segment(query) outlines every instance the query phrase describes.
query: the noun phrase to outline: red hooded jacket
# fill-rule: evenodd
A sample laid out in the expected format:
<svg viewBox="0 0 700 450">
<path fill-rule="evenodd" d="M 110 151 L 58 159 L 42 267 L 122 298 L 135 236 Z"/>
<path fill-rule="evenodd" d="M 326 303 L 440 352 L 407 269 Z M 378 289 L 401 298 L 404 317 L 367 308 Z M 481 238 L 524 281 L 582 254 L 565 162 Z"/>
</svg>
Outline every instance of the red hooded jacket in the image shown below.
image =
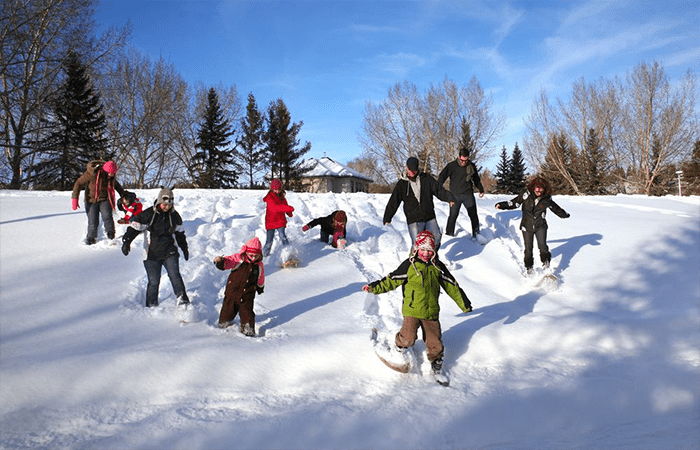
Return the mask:
<svg viewBox="0 0 700 450">
<path fill-rule="evenodd" d="M 286 215 L 292 218 L 294 208 L 288 205 L 286 198 L 283 196 L 278 196 L 274 191 L 270 190 L 263 199 L 267 204 L 265 220 L 266 229 L 269 230 L 286 227 Z"/>
</svg>

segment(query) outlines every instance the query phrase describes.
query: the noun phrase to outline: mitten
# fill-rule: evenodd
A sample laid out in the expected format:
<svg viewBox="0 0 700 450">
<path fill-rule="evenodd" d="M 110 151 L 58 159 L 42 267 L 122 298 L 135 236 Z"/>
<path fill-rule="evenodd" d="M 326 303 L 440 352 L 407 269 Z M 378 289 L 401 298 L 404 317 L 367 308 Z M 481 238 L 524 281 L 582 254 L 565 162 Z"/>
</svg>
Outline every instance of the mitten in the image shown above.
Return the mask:
<svg viewBox="0 0 700 450">
<path fill-rule="evenodd" d="M 72 208 L 73 210 L 77 210 L 79 207 L 78 199 L 77 198 L 73 198 L 75 199 L 72 199 Z"/>
<path fill-rule="evenodd" d="M 308 231 L 309 227 L 308 223 L 306 226 L 305 224 L 302 228 L 303 233 L 304 232 Z"/>
</svg>

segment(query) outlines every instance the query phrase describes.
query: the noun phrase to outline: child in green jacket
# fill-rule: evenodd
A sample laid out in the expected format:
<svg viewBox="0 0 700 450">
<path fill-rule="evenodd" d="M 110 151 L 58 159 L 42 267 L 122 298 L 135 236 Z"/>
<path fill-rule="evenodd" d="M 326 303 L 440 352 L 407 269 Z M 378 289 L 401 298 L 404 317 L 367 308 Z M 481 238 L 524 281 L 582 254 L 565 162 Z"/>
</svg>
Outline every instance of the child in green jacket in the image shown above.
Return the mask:
<svg viewBox="0 0 700 450">
<path fill-rule="evenodd" d="M 411 256 L 394 271 L 386 277 L 363 286 L 362 290 L 376 294 L 384 293 L 402 287 L 404 296 L 402 312 L 404 318 L 402 327 L 395 337 L 395 344 L 401 349 L 413 346 L 417 338 L 418 329 L 423 328 L 428 357 L 434 373 L 441 373 L 444 347 L 441 337 L 441 326 L 439 320 L 440 307 L 438 301 L 441 286 L 464 313 L 472 311 L 470 300 L 443 263 L 435 257 L 435 242 L 432 232 L 424 231 L 418 234 Z"/>
</svg>

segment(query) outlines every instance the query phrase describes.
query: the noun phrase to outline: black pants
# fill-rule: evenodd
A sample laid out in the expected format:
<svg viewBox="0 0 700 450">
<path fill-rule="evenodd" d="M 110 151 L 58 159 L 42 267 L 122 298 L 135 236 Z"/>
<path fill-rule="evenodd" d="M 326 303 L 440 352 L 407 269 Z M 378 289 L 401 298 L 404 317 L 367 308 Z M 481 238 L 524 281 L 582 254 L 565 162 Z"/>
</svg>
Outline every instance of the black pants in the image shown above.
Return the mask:
<svg viewBox="0 0 700 450">
<path fill-rule="evenodd" d="M 456 222 L 462 205 L 467 209 L 467 213 L 470 219 L 471 225 L 471 231 L 473 235 L 479 232 L 479 223 L 476 203 L 473 194 L 461 195 L 453 194 L 455 200 L 454 205 L 450 207 L 450 211 L 445 231 L 447 235 L 453 236 L 454 234 Z"/>
<path fill-rule="evenodd" d="M 526 269 L 532 268 L 534 263 L 533 250 L 534 238 L 536 237 L 541 260 L 542 264 L 551 260 L 551 253 L 550 253 L 546 242 L 547 234 L 547 228 L 545 227 L 535 230 L 535 232 L 522 230 L 524 246 L 525 247 L 524 262 Z"/>
</svg>

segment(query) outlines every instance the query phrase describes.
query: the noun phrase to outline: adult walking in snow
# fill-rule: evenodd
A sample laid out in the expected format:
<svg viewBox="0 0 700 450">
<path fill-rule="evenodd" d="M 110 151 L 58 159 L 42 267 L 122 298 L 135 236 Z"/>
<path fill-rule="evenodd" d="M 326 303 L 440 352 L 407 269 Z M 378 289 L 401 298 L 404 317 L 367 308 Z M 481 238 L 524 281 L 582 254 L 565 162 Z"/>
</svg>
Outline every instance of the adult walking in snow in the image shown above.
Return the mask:
<svg viewBox="0 0 700 450">
<path fill-rule="evenodd" d="M 436 245 L 432 232 L 424 231 L 418 234 L 411 256 L 401 263 L 397 269 L 382 279 L 363 286 L 363 291 L 380 294 L 402 287 L 403 303 L 402 309 L 403 325 L 395 337 L 395 345 L 400 349 L 412 347 L 417 339 L 418 328 L 422 329 L 427 351 L 427 357 L 436 376 L 441 374 L 444 352 L 444 347 L 441 337 L 441 326 L 439 320 L 440 306 L 438 300 L 441 288 L 450 296 L 461 310 L 466 313 L 472 311 L 471 302 L 447 268 L 436 256 Z"/>
<path fill-rule="evenodd" d="M 344 248 L 346 243 L 346 236 L 347 214 L 342 210 L 337 210 L 330 214 L 330 215 L 314 219 L 302 227 L 302 231 L 306 232 L 311 228 L 313 228 L 318 225 L 320 226 L 320 240 L 325 243 L 328 243 L 332 236 L 331 245 L 336 248 Z"/>
<path fill-rule="evenodd" d="M 102 217 L 105 234 L 109 239 L 115 239 L 115 228 L 113 216 L 113 210 L 117 206 L 115 194 L 115 189 L 122 196 L 126 193 L 116 179 L 117 165 L 112 161 L 93 160 L 87 164 L 86 170 L 74 183 L 72 194 L 72 210 L 78 210 L 80 191 L 85 189 L 84 200 L 85 209 L 88 219 L 88 227 L 86 239 L 86 244 L 91 245 L 97 242 L 99 218 Z"/>
<path fill-rule="evenodd" d="M 544 178 L 536 175 L 527 185 L 528 189 L 509 201 L 500 202 L 495 205 L 496 209 L 510 210 L 522 205 L 522 217 L 520 227 L 523 236 L 524 248 L 524 264 L 528 274 L 532 273 L 534 263 L 533 250 L 534 237 L 536 237 L 541 261 L 544 268 L 548 268 L 551 260 L 551 254 L 546 242 L 548 225 L 545 217 L 547 209 L 551 209 L 559 218 L 569 218 L 570 214 L 560 207 L 551 197 L 552 191 L 550 183 Z"/>
<path fill-rule="evenodd" d="M 255 336 L 255 328 L 254 298 L 256 294 L 262 294 L 264 290 L 265 278 L 264 265 L 262 259 L 262 247 L 259 239 L 255 237 L 244 244 L 238 253 L 228 256 L 218 256 L 212 260 L 219 270 L 231 269 L 225 289 L 225 295 L 219 317 L 218 326 L 224 328 L 229 327 L 237 315 L 240 314 L 240 332 L 247 336 Z"/>
<path fill-rule="evenodd" d="M 414 157 L 409 157 L 406 162 L 405 170 L 401 175 L 393 190 L 383 216 L 383 221 L 385 225 L 390 223 L 398 208 L 402 203 L 412 244 L 416 239 L 418 234 L 423 231 L 430 231 L 434 237 L 436 245 L 435 252 L 439 249 L 441 241 L 441 232 L 436 220 L 435 210 L 433 200 L 434 196 L 445 202 L 449 202 L 451 207 L 455 200 L 452 194 L 439 185 L 435 178 L 419 169 L 419 160 Z"/>
<path fill-rule="evenodd" d="M 162 269 L 165 268 L 171 283 L 178 305 L 189 305 L 189 300 L 179 268 L 179 257 L 178 246 L 182 250 L 184 259 L 188 260 L 189 256 L 187 240 L 183 228 L 182 218 L 174 208 L 174 199 L 172 189 L 162 188 L 159 193 L 154 205 L 131 219 L 129 226 L 122 239 L 122 251 L 125 256 L 129 255 L 131 243 L 137 235 L 144 231 L 146 232 L 144 239 L 145 254 L 144 265 L 148 279 L 146 295 L 146 307 L 159 306 L 158 293 Z"/>
<path fill-rule="evenodd" d="M 268 256 L 272 247 L 275 231 L 277 233 L 283 246 L 288 244 L 288 240 L 286 236 L 286 216 L 292 217 L 294 208 L 288 205 L 286 198 L 286 193 L 280 180 L 276 179 L 271 181 L 270 189 L 263 199 L 266 204 L 265 224 L 267 233 L 266 238 L 266 242 L 263 249 L 263 256 Z"/>
<path fill-rule="evenodd" d="M 462 204 L 466 208 L 471 224 L 471 229 L 472 237 L 474 240 L 479 232 L 479 221 L 477 213 L 477 207 L 474 195 L 474 188 L 478 189 L 480 198 L 483 198 L 484 190 L 476 165 L 469 158 L 470 154 L 468 149 L 460 149 L 459 154 L 457 159 L 448 163 L 438 176 L 438 185 L 443 186 L 446 180 L 450 179 L 450 191 L 455 199 L 454 204 L 451 204 L 450 211 L 446 226 L 445 233 L 450 236 L 454 236 L 456 223 Z"/>
</svg>

